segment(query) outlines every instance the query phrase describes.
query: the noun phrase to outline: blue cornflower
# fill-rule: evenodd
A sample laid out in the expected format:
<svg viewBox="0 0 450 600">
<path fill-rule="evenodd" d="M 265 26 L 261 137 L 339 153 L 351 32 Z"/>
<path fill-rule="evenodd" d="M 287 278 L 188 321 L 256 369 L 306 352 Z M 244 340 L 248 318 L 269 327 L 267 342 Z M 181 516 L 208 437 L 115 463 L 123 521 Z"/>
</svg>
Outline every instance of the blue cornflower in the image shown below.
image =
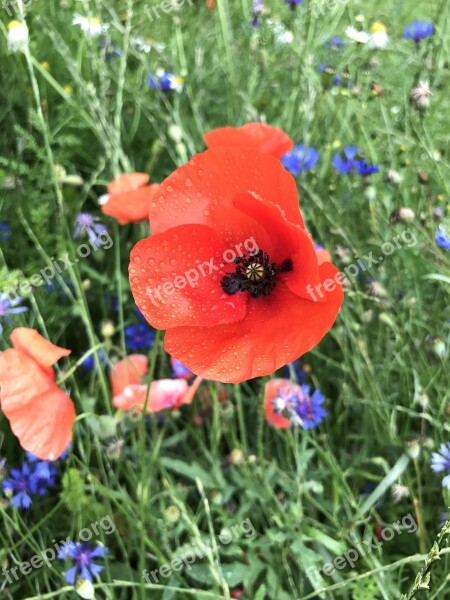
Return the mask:
<svg viewBox="0 0 450 600">
<path fill-rule="evenodd" d="M 344 153 L 345 159 L 338 153 L 336 153 L 333 159 L 332 164 L 339 173 L 344 174 L 349 174 L 355 166 L 355 158 L 358 152 L 358 147 L 349 146 L 344 149 Z"/>
<path fill-rule="evenodd" d="M 57 469 L 52 461 L 42 460 L 35 456 L 30 452 L 26 452 L 26 457 L 33 469 L 33 474 L 36 480 L 36 493 L 40 495 L 45 495 L 47 492 L 47 487 L 55 485 L 56 481 Z"/>
<path fill-rule="evenodd" d="M 68 558 L 74 561 L 74 566 L 65 573 L 66 580 L 69 584 L 74 585 L 78 572 L 81 579 L 87 580 L 92 583 L 93 577 L 97 577 L 104 568 L 104 567 L 93 562 L 94 558 L 103 558 L 109 552 L 108 548 L 98 544 L 93 549 L 89 542 L 83 543 L 70 541 L 63 545 L 58 555 L 58 559 L 62 560 Z"/>
<path fill-rule="evenodd" d="M 379 167 L 375 165 L 369 165 L 364 159 L 355 159 L 358 152 L 358 148 L 353 146 L 349 146 L 344 149 L 344 158 L 338 153 L 336 153 L 333 159 L 332 164 L 337 171 L 342 174 L 348 174 L 354 169 L 360 176 L 367 176 L 379 171 Z"/>
<path fill-rule="evenodd" d="M 371 165 L 367 163 L 364 159 L 359 160 L 355 161 L 355 169 L 358 174 L 364 177 L 368 176 L 372 174 L 380 172 L 379 171 L 379 166 L 375 165 Z"/>
<path fill-rule="evenodd" d="M 104 365 L 107 363 L 108 356 L 106 350 L 101 348 L 95 352 L 89 355 L 81 364 L 82 367 L 90 372 L 95 366 L 95 361 L 94 354 L 97 354 L 101 364 Z"/>
<path fill-rule="evenodd" d="M 253 0 L 252 9 L 252 17 L 251 26 L 253 27 L 257 27 L 259 26 L 259 22 L 258 20 L 260 15 L 263 13 L 264 9 L 264 4 L 262 0 Z"/>
<path fill-rule="evenodd" d="M 319 390 L 315 390 L 310 396 L 310 385 L 302 384 L 299 392 L 289 389 L 284 390 L 280 389 L 279 394 L 273 401 L 274 412 L 282 415 L 289 419 L 292 425 L 301 426 L 304 430 L 313 428 L 320 424 L 327 414 L 322 405 L 326 400 Z"/>
<path fill-rule="evenodd" d="M 26 451 L 25 456 L 25 460 L 20 468 L 11 470 L 8 478 L 4 480 L 2 485 L 3 491 L 8 497 L 11 496 L 11 503 L 18 508 L 28 509 L 31 504 L 33 495 L 47 495 L 49 487 L 55 485 L 57 472 L 54 462 L 40 459 L 31 453 Z"/>
<path fill-rule="evenodd" d="M 293 150 L 284 155 L 281 159 L 283 166 L 289 170 L 294 176 L 298 176 L 299 173 L 304 173 L 306 170 L 314 168 L 319 158 L 319 152 L 313 147 L 305 148 L 304 144 L 294 146 Z"/>
<path fill-rule="evenodd" d="M 0 335 L 2 334 L 3 330 L 1 323 L 2 319 L 12 325 L 12 322 L 8 315 L 19 314 L 27 311 L 29 307 L 17 306 L 23 301 L 23 297 L 17 296 L 11 300 L 7 292 L 0 293 Z"/>
<path fill-rule="evenodd" d="M 154 340 L 154 330 L 145 323 L 137 323 L 125 327 L 125 341 L 127 348 L 133 351 L 146 350 L 152 347 Z"/>
<path fill-rule="evenodd" d="M 37 493 L 38 487 L 38 479 L 34 472 L 25 461 L 20 468 L 16 469 L 14 468 L 10 470 L 9 475 L 2 483 L 2 489 L 5 495 L 10 498 L 10 503 L 14 505 L 16 508 L 27 509 L 31 506 L 32 501 L 31 496 Z"/>
<path fill-rule="evenodd" d="M 450 236 L 444 228 L 443 226 L 439 226 L 436 232 L 435 236 L 435 240 L 438 246 L 445 249 L 450 250 Z"/>
<path fill-rule="evenodd" d="M 0 221 L 0 241 L 8 241 L 11 237 L 11 227 L 9 223 L 4 221 Z"/>
<path fill-rule="evenodd" d="M 448 474 L 443 478 L 442 482 L 442 486 L 450 489 L 450 441 L 446 444 L 441 444 L 439 449 L 439 453 L 432 453 L 432 462 L 431 467 L 434 472 L 448 471 Z"/>
<path fill-rule="evenodd" d="M 187 379 L 193 375 L 192 371 L 189 370 L 182 362 L 175 358 L 171 356 L 171 363 L 172 367 L 173 377 L 178 378 L 183 378 Z"/>
<path fill-rule="evenodd" d="M 339 50 L 345 48 L 345 44 L 340 36 L 333 36 L 333 37 L 329 39 L 325 42 L 325 46 L 328 48 L 335 49 Z"/>
<path fill-rule="evenodd" d="M 321 405 L 325 402 L 325 398 L 318 389 L 311 395 L 310 394 L 310 385 L 302 385 L 303 398 L 299 403 L 297 407 L 297 414 L 299 418 L 304 423 L 300 423 L 304 429 L 308 429 L 316 427 L 325 417 L 327 413 Z"/>
<path fill-rule="evenodd" d="M 432 22 L 415 21 L 411 24 L 405 26 L 404 35 L 405 39 L 411 40 L 417 43 L 426 38 L 431 36 L 434 32 L 434 26 Z"/>
<path fill-rule="evenodd" d="M 183 87 L 183 78 L 172 73 L 166 72 L 160 69 L 155 72 L 157 73 L 151 75 L 147 78 L 148 84 L 151 88 L 155 89 L 159 89 L 163 91 L 174 91 L 181 92 Z"/>
<path fill-rule="evenodd" d="M 89 213 L 82 212 L 77 215 L 75 229 L 73 235 L 74 240 L 82 235 L 87 235 L 91 244 L 97 248 L 101 246 L 101 242 L 98 237 L 108 233 L 106 226 L 98 222 L 94 216 Z"/>
</svg>

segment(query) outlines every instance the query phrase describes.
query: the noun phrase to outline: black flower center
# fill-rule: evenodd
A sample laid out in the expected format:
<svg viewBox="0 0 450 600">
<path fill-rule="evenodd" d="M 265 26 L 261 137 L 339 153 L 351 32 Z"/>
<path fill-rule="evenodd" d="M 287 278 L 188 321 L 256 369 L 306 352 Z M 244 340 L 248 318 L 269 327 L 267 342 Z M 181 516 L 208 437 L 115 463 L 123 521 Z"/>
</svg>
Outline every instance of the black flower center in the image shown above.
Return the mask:
<svg viewBox="0 0 450 600">
<path fill-rule="evenodd" d="M 270 260 L 269 255 L 260 249 L 256 255 L 244 255 L 234 259 L 235 267 L 235 273 L 229 274 L 224 277 L 221 282 L 221 286 L 224 292 L 229 295 L 233 295 L 239 292 L 249 292 L 252 298 L 256 298 L 270 295 L 277 284 L 276 277 L 278 273 L 292 271 L 293 267 L 291 259 L 286 259 L 278 266 Z"/>
</svg>

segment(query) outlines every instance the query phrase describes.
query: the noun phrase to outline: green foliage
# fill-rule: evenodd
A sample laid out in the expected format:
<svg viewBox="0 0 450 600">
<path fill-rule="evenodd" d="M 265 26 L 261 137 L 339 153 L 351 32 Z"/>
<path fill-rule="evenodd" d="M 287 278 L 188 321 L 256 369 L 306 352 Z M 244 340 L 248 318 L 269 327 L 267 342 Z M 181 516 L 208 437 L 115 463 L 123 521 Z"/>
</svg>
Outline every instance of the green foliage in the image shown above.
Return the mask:
<svg viewBox="0 0 450 600">
<path fill-rule="evenodd" d="M 62 502 L 70 513 L 78 517 L 86 507 L 90 501 L 85 491 L 85 483 L 82 475 L 79 470 L 70 467 L 64 474 L 61 481 L 62 485 L 61 498 Z"/>
</svg>

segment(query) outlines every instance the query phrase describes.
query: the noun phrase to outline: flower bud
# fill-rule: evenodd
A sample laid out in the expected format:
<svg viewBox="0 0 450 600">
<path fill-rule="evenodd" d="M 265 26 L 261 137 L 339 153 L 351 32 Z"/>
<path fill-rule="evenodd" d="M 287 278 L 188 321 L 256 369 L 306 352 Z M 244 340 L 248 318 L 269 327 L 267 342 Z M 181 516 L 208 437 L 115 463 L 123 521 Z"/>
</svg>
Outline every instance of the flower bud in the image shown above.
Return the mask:
<svg viewBox="0 0 450 600">
<path fill-rule="evenodd" d="M 415 218 L 415 212 L 411 209 L 406 207 L 402 207 L 395 210 L 391 213 L 390 217 L 391 221 L 395 222 L 399 222 L 412 223 Z"/>
<path fill-rule="evenodd" d="M 401 183 L 403 179 L 402 175 L 397 171 L 393 169 L 389 169 L 386 174 L 385 177 L 385 181 L 392 183 L 397 185 Z"/>
<path fill-rule="evenodd" d="M 115 327 L 114 323 L 110 320 L 106 320 L 102 322 L 101 331 L 101 335 L 105 338 L 110 338 L 114 335 L 115 331 Z"/>
<path fill-rule="evenodd" d="M 411 92 L 410 97 L 411 102 L 417 110 L 425 110 L 429 107 L 430 103 L 430 98 L 432 93 L 429 87 L 429 81 L 420 81 L 418 87 L 414 88 Z"/>
</svg>

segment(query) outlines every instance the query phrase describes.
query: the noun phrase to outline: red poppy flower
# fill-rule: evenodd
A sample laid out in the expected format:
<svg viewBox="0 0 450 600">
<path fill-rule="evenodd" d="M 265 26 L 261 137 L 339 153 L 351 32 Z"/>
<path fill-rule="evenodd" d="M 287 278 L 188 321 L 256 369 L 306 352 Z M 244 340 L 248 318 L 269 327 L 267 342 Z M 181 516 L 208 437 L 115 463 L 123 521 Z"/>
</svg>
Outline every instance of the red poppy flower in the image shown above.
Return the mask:
<svg viewBox="0 0 450 600">
<path fill-rule="evenodd" d="M 113 397 L 117 396 L 122 393 L 125 388 L 129 385 L 140 384 L 142 376 L 148 372 L 148 357 L 140 354 L 133 354 L 126 357 L 126 358 L 115 363 L 110 372 L 110 379 Z"/>
<path fill-rule="evenodd" d="M 290 420 L 275 412 L 274 409 L 273 401 L 281 392 L 286 394 L 293 393 L 301 394 L 301 390 L 300 386 L 290 382 L 290 380 L 282 378 L 273 379 L 268 382 L 265 387 L 264 405 L 266 421 L 271 425 L 277 428 L 284 429 L 291 428 Z"/>
<path fill-rule="evenodd" d="M 270 154 L 276 158 L 280 158 L 294 147 L 294 142 L 285 132 L 278 128 L 260 123 L 250 123 L 238 128 L 230 127 L 217 128 L 206 133 L 203 138 L 208 148 L 213 148 L 219 146 L 238 147 L 252 147 L 262 152 Z"/>
<path fill-rule="evenodd" d="M 55 375 L 52 365 L 62 357 L 69 355 L 71 351 L 57 346 L 42 337 L 37 331 L 27 328 L 15 328 L 10 337 L 14 347 L 6 350 L 0 354 L 0 399 L 1 409 L 10 422 L 11 429 L 18 438 L 22 447 L 42 460 L 56 460 L 66 449 L 72 437 L 72 428 L 76 416 L 74 406 L 70 398 L 55 382 Z"/>
<path fill-rule="evenodd" d="M 311 238 L 305 228 L 299 209 L 295 181 L 277 159 L 252 149 L 218 147 L 195 156 L 165 180 L 150 207 L 150 222 L 153 235 L 137 244 L 132 251 L 129 271 L 131 287 L 136 303 L 147 320 L 156 328 L 167 329 L 164 348 L 195 374 L 213 380 L 234 383 L 271 373 L 313 348 L 333 325 L 343 299 L 340 275 L 331 263 L 319 264 Z"/>
<path fill-rule="evenodd" d="M 166 379 L 153 381 L 150 385 L 150 390 L 148 394 L 147 407 L 148 412 L 155 413 L 165 409 L 175 409 L 184 404 L 190 404 L 197 389 L 202 379 L 198 377 L 190 387 L 185 379 Z M 113 398 L 113 405 L 122 410 L 129 410 L 134 409 L 139 411 L 143 410 L 147 396 L 147 390 L 148 386 L 144 384 L 133 384 L 125 387 L 121 393 Z"/>
<path fill-rule="evenodd" d="M 123 225 L 132 222 L 138 222 L 146 220 L 148 216 L 149 205 L 156 191 L 158 190 L 159 184 L 146 185 L 150 179 L 149 175 L 142 173 L 122 174 L 107 186 L 108 191 L 107 200 L 101 207 L 102 212 L 117 219 L 119 224 Z"/>
</svg>

